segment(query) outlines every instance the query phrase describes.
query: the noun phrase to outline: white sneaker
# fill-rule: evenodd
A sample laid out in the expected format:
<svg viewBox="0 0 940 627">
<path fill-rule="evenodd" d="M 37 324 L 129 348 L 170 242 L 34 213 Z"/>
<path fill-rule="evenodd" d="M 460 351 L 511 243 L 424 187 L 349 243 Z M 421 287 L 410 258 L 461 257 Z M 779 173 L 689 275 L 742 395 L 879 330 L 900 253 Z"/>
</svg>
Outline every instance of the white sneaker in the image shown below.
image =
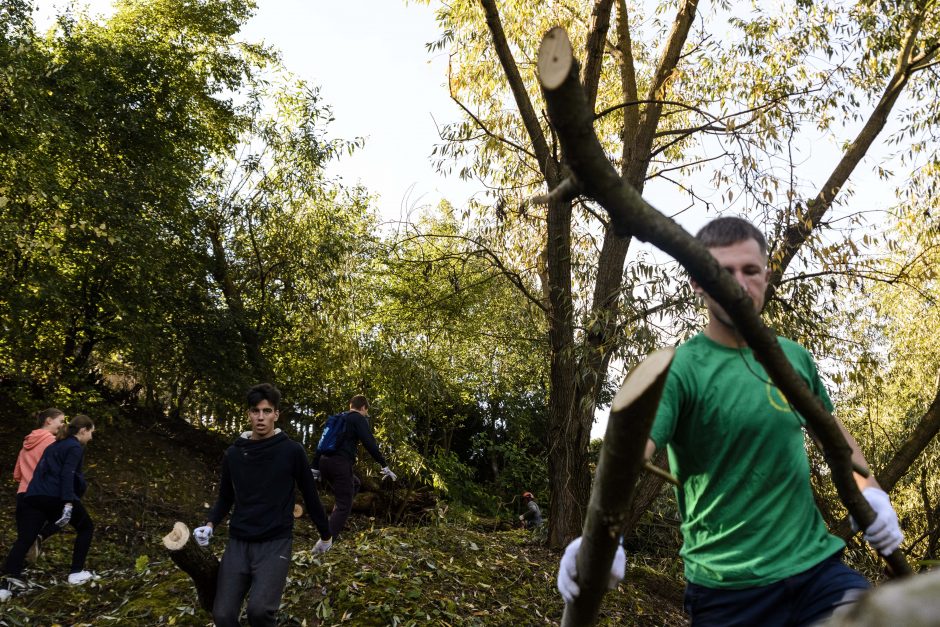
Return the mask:
<svg viewBox="0 0 940 627">
<path fill-rule="evenodd" d="M 83 571 L 72 573 L 68 576 L 68 583 L 72 585 L 80 585 L 92 580 L 97 580 L 101 578 L 97 575 L 84 569 Z"/>
<path fill-rule="evenodd" d="M 0 602 L 5 602 L 9 600 L 13 596 L 11 591 L 3 587 L 0 591 Z"/>
</svg>

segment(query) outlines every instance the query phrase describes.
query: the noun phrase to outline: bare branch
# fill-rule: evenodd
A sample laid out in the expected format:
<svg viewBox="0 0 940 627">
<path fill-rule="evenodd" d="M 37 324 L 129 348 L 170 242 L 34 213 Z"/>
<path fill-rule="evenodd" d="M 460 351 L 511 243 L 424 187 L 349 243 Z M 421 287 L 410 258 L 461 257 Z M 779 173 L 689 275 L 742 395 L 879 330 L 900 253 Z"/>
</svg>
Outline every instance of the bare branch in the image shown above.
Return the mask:
<svg viewBox="0 0 940 627">
<path fill-rule="evenodd" d="M 555 161 L 552 157 L 537 114 L 532 104 L 506 38 L 495 0 L 480 0 L 485 12 L 487 25 L 490 31 L 495 49 L 514 97 L 525 127 L 532 143 L 539 166 L 547 182 L 552 186 L 558 183 L 559 170 Z"/>
<path fill-rule="evenodd" d="M 888 82 L 880 99 L 865 124 L 814 198 L 807 203 L 805 213 L 785 230 L 781 244 L 773 253 L 770 278 L 765 297 L 766 302 L 772 300 L 785 271 L 815 228 L 819 225 L 841 189 L 886 125 L 888 117 L 910 78 L 917 61 L 910 58 L 925 16 L 923 10 L 913 18 L 898 56 L 896 70 Z"/>
<path fill-rule="evenodd" d="M 571 200 L 579 194 L 580 188 L 574 176 L 569 176 L 564 179 L 555 188 L 544 194 L 533 196 L 528 202 L 535 205 L 548 205 L 555 200 Z"/>
</svg>

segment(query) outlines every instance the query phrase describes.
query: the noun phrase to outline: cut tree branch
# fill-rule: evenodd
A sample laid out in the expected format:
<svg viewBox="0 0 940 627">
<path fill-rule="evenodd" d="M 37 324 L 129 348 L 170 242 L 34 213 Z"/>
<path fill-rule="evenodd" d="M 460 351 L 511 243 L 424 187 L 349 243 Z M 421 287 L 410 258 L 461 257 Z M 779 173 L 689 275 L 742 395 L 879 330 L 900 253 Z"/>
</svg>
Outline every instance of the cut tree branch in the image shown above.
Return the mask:
<svg viewBox="0 0 940 627">
<path fill-rule="evenodd" d="M 860 492 L 854 479 L 850 448 L 833 418 L 794 370 L 782 351 L 777 336 L 764 325 L 750 298 L 700 242 L 645 201 L 636 189 L 625 183 L 609 161 L 593 129 L 593 113 L 586 105 L 586 99 L 578 78 L 578 65 L 564 30 L 556 27 L 548 32 L 543 40 L 543 48 L 550 48 L 550 55 L 539 54 L 538 66 L 549 117 L 559 137 L 567 165 L 579 179 L 585 193 L 608 211 L 614 229 L 651 243 L 675 258 L 689 274 L 727 313 L 770 377 L 794 408 L 807 422 L 824 446 L 824 453 L 831 470 L 832 478 L 841 500 L 864 529 L 874 521 L 876 515 Z M 885 559 L 895 577 L 911 574 L 910 568 L 901 552 L 896 551 Z"/>
<path fill-rule="evenodd" d="M 633 369 L 624 380 L 613 402 L 582 535 L 582 544 L 577 556 L 577 570 L 581 592 L 572 604 L 567 604 L 561 623 L 562 627 L 595 623 L 602 598 L 608 587 L 610 567 L 623 534 L 627 531 L 624 527 L 640 472 L 644 469 L 644 452 L 675 349 L 667 348 L 653 353 Z"/>
<path fill-rule="evenodd" d="M 176 522 L 171 532 L 164 537 L 162 541 L 172 561 L 192 579 L 196 588 L 199 604 L 205 610 L 211 613 L 216 593 L 217 578 L 219 566 L 219 560 L 207 550 L 197 545 L 195 541 L 190 541 L 192 537 L 187 526 L 181 522 Z"/>
</svg>

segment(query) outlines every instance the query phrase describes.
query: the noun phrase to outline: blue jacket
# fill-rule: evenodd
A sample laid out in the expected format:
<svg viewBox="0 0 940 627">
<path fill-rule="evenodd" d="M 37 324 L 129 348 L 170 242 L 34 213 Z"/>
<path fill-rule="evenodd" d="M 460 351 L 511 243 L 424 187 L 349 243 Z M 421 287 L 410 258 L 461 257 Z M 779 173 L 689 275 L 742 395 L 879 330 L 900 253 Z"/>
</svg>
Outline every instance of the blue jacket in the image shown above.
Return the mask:
<svg viewBox="0 0 940 627">
<path fill-rule="evenodd" d="M 45 449 L 27 489 L 26 496 L 52 496 L 67 502 L 80 500 L 88 487 L 81 469 L 84 450 L 82 445 L 73 435 L 55 442 Z"/>
<path fill-rule="evenodd" d="M 383 468 L 388 466 L 387 460 L 381 452 L 377 444 L 368 418 L 357 411 L 352 410 L 345 412 L 346 424 L 345 431 L 341 438 L 336 454 L 345 456 L 355 465 L 358 446 L 360 441 L 376 462 Z M 320 452 L 316 452 L 312 464 L 313 468 L 319 469 Z"/>
</svg>

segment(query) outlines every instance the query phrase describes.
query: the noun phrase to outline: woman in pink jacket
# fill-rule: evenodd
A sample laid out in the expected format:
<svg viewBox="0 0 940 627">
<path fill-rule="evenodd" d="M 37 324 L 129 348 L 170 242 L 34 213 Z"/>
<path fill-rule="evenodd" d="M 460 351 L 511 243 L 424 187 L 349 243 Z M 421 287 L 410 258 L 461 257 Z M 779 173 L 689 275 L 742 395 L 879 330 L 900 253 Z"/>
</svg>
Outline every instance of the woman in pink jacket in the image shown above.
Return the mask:
<svg viewBox="0 0 940 627">
<path fill-rule="evenodd" d="M 20 450 L 13 474 L 15 480 L 19 482 L 16 500 L 17 520 L 22 509 L 22 502 L 37 465 L 45 449 L 56 440 L 56 436 L 63 426 L 65 421 L 64 413 L 60 409 L 54 408 L 48 408 L 36 414 L 36 428 L 25 437 L 22 449 Z M 43 528 L 36 540 L 27 553 L 27 559 L 34 562 L 39 556 L 43 541 L 60 529 L 51 522 Z"/>
</svg>

